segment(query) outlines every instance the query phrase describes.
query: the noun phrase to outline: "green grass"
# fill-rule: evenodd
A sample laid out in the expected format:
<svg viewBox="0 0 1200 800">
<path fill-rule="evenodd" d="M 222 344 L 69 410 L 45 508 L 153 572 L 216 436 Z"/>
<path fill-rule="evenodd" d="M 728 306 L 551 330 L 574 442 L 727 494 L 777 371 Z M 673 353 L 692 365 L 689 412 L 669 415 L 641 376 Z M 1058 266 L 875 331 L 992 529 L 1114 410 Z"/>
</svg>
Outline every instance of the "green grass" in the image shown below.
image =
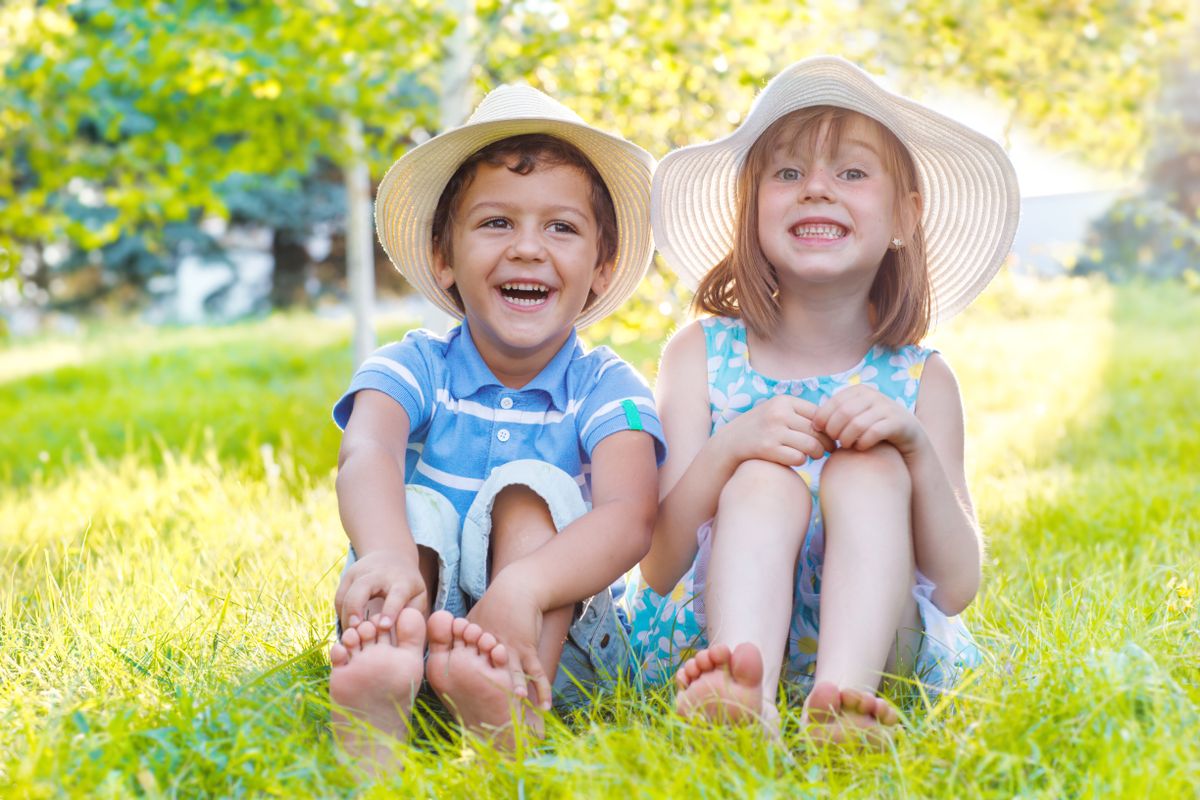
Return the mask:
<svg viewBox="0 0 1200 800">
<path fill-rule="evenodd" d="M 344 548 L 331 481 L 337 438 L 328 410 L 350 374 L 346 326 L 307 317 L 281 317 L 214 330 L 119 329 L 81 341 L 49 340 L 0 351 L 0 563 L 0 760 L 0 796 L 345 796 L 362 789 L 357 770 L 341 765 L 326 731 L 326 654 L 333 591 Z M 405 752 L 406 773 L 371 788 L 381 796 L 594 796 L 1187 797 L 1200 788 L 1200 609 L 1186 605 L 1200 584 L 1200 438 L 1195 397 L 1200 381 L 1200 296 L 1173 285 L 1118 288 L 1078 281 L 1035 285 L 1004 279 L 934 339 L 959 374 L 967 407 L 972 486 L 990 548 L 984 591 L 965 616 L 989 658 L 956 697 L 933 703 L 905 700 L 908 730 L 887 753 L 867 755 L 807 750 L 788 713 L 784 746 L 766 745 L 749 731 L 716 730 L 677 721 L 661 691 L 640 697 L 628 688 L 580 718 L 552 726 L 546 745 L 511 761 L 442 733 L 427 735 Z M 652 357 L 659 343 L 643 341 L 619 348 L 639 364 Z"/>
</svg>

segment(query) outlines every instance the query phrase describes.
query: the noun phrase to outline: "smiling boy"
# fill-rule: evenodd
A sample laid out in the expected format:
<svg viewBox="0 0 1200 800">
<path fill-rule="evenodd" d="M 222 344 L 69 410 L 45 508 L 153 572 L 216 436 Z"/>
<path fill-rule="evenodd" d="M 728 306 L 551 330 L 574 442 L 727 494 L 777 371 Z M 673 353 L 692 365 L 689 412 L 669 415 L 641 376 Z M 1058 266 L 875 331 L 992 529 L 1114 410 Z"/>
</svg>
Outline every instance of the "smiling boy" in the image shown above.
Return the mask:
<svg viewBox="0 0 1200 800">
<path fill-rule="evenodd" d="M 352 548 L 335 600 L 342 634 L 331 650 L 334 726 L 349 754 L 384 768 L 393 761 L 389 737 L 406 738 L 413 700 L 423 678 L 467 729 L 513 748 L 518 725 L 539 737 L 542 710 L 586 703 L 582 688 L 601 688 L 629 665 L 629 643 L 608 587 L 647 552 L 657 501 L 656 469 L 664 454 L 661 430 L 649 390 L 640 376 L 607 348 L 584 351 L 575 330 L 609 314 L 633 292 L 652 258 L 648 211 L 652 158 L 637 146 L 588 126 L 562 105 L 526 86 L 504 86 L 490 93 L 465 125 L 434 138 L 398 160 L 380 185 L 376 213 L 381 242 L 402 274 L 431 301 L 463 322 L 443 337 L 419 329 L 364 361 L 333 413 L 344 432 L 337 481 L 340 514 Z"/>
</svg>

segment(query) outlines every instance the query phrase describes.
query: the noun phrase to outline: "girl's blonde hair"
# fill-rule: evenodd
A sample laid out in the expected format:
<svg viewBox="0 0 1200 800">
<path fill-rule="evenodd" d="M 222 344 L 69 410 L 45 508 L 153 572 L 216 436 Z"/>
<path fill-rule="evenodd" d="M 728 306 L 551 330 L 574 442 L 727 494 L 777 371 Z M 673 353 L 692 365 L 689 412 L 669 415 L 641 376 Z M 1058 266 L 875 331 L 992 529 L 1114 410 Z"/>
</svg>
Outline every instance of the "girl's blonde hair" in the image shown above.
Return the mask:
<svg viewBox="0 0 1200 800">
<path fill-rule="evenodd" d="M 895 181 L 897 213 L 901 214 L 902 229 L 911 230 L 900 249 L 887 249 L 868 295 L 872 313 L 872 343 L 892 348 L 919 342 L 929 330 L 931 313 L 931 294 L 924 238 L 919 218 L 912 219 L 910 196 L 919 190 L 916 168 L 908 151 L 888 128 L 867 116 L 831 106 L 815 106 L 791 112 L 772 123 L 752 145 L 738 174 L 733 247 L 729 254 L 702 278 L 692 302 L 693 311 L 740 318 L 761 338 L 771 339 L 779 320 L 778 282 L 775 270 L 763 252 L 758 239 L 758 189 L 761 178 L 778 147 L 785 143 L 791 152 L 812 151 L 822 145 L 829 153 L 840 141 L 849 120 L 859 116 L 878 129 L 883 143 L 883 167 Z"/>
</svg>

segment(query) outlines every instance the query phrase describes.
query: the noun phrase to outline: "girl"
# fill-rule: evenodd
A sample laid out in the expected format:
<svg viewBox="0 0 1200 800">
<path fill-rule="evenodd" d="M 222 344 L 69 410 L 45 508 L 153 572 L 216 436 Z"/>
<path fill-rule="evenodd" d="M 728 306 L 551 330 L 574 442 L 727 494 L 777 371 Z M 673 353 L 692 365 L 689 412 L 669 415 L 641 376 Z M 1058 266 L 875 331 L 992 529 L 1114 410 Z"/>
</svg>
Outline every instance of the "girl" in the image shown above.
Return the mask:
<svg viewBox="0 0 1200 800">
<path fill-rule="evenodd" d="M 876 694 L 883 675 L 908 675 L 934 692 L 950 687 L 961 670 L 977 663 L 979 653 L 956 615 L 970 604 L 979 586 L 982 545 L 965 478 L 963 414 L 956 381 L 944 358 L 918 344 L 931 326 L 964 308 L 997 272 L 1016 232 L 1018 194 L 1012 166 L 999 146 L 956 122 L 878 87 L 868 75 L 842 59 L 821 57 L 798 62 L 769 83 L 738 130 L 724 139 L 675 151 L 662 160 L 653 180 L 652 215 L 657 248 L 687 286 L 697 286 L 693 308 L 713 315 L 680 329 L 664 350 L 656 393 L 670 455 L 661 470 L 660 509 L 652 546 L 631 589 L 633 638 L 648 677 L 675 675 L 679 713 L 727 721 L 759 720 L 777 730 L 776 692 L 782 675 L 808 691 L 801 722 L 823 738 L 841 739 L 849 728 L 882 730 L 898 717 Z"/>
</svg>

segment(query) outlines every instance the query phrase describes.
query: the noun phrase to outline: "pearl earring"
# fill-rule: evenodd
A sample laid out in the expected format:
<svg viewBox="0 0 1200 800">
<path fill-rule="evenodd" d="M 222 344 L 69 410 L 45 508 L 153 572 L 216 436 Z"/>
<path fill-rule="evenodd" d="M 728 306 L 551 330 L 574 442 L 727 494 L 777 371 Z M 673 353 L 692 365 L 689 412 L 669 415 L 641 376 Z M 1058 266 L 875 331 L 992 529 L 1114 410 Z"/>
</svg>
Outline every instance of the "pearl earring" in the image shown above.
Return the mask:
<svg viewBox="0 0 1200 800">
<path fill-rule="evenodd" d="M 891 245 L 892 249 L 897 250 L 901 249 L 904 245 L 903 241 L 898 238 L 893 238 L 891 241 Z"/>
</svg>

